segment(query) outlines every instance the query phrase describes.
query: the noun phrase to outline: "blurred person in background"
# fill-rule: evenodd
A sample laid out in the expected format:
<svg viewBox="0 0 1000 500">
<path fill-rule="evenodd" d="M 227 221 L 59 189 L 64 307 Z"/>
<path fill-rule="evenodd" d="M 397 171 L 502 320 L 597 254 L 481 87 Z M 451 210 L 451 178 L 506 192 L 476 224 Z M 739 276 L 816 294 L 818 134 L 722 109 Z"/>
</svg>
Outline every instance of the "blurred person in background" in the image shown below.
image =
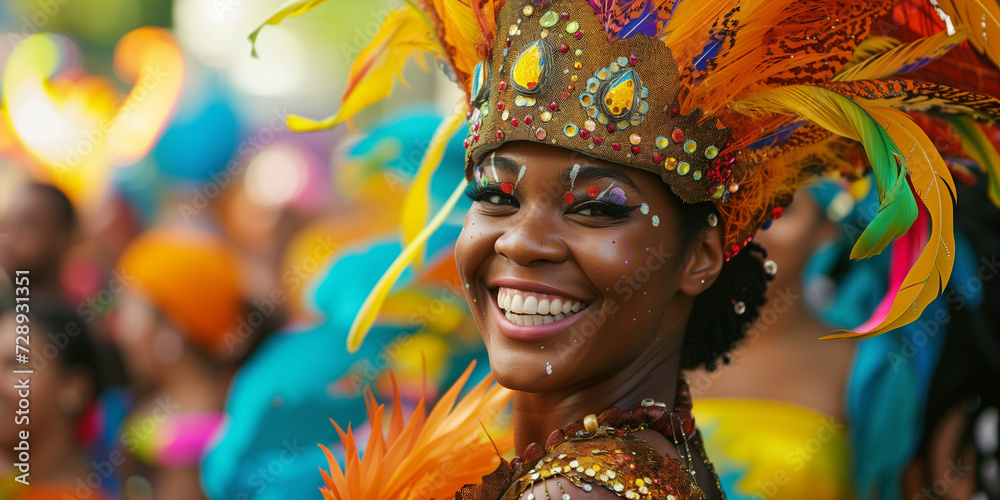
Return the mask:
<svg viewBox="0 0 1000 500">
<path fill-rule="evenodd" d="M 112 498 L 114 466 L 112 457 L 87 454 L 87 441 L 93 437 L 93 406 L 103 386 L 102 363 L 98 350 L 87 328 L 67 305 L 59 301 L 36 299 L 31 302 L 29 344 L 19 343 L 29 348 L 29 363 L 25 364 L 16 358 L 14 346 L 17 338 L 17 311 L 5 303 L 0 315 L 0 341 L 10 348 L 0 372 L 0 403 L 7 418 L 0 419 L 0 440 L 3 450 L 3 482 L 0 486 L 0 499 L 32 500 L 74 498 Z M 23 462 L 18 455 L 24 446 L 27 442 L 30 469 L 22 470 L 14 465 Z M 27 385 L 29 407 L 27 412 L 16 414 L 25 389 L 19 386 Z M 14 374 L 14 370 L 34 370 L 33 374 Z M 28 431 L 26 440 L 20 439 L 22 431 Z M 21 482 L 16 478 L 28 472 Z"/>
<path fill-rule="evenodd" d="M 61 275 L 63 262 L 77 235 L 77 213 L 67 196 L 57 188 L 47 184 L 31 183 L 26 185 L 15 195 L 0 221 L 0 262 L 0 266 L 7 275 L 12 276 L 18 270 L 30 270 L 32 296 L 47 295 L 59 296 L 62 292 Z"/>
<path fill-rule="evenodd" d="M 1000 500 L 1000 367 L 1000 273 L 1000 213 L 987 199 L 983 182 L 969 190 L 958 184 L 957 194 L 963 201 L 956 211 L 956 226 L 976 238 L 969 238 L 975 274 L 951 283 L 955 290 L 947 296 L 950 316 L 945 343 L 931 382 L 924 411 L 925 424 L 916 453 L 903 478 L 903 498 L 915 500 Z"/>
<path fill-rule="evenodd" d="M 227 345 L 248 312 L 243 299 L 242 279 L 234 252 L 225 241 L 207 232 L 182 229 L 156 229 L 143 234 L 128 246 L 119 261 L 118 270 L 130 280 L 118 303 L 113 322 L 114 339 L 122 351 L 135 391 L 134 405 L 121 430 L 121 440 L 131 459 L 123 487 L 126 493 L 142 492 L 166 499 L 204 499 L 199 483 L 197 464 L 220 425 L 231 352 L 227 352 Z"/>
<path fill-rule="evenodd" d="M 725 459 L 717 463 L 730 498 L 801 498 L 807 491 L 814 498 L 899 498 L 899 478 L 914 452 L 922 427 L 922 413 L 931 374 L 944 342 L 943 335 L 929 335 L 927 326 L 945 306 L 944 298 L 932 303 L 917 322 L 877 337 L 856 342 L 820 341 L 833 328 L 860 328 L 884 296 L 891 263 L 890 253 L 861 261 L 850 261 L 850 251 L 867 217 L 875 213 L 878 204 L 867 182 L 847 186 L 828 181 L 799 192 L 778 220 L 756 238 L 769 249 L 769 270 L 775 274 L 764 313 L 732 356 L 732 364 L 714 373 L 698 372 L 691 386 L 697 395 L 695 413 L 706 426 L 706 447 Z M 957 259 L 951 284 L 971 276 L 971 257 Z M 956 234 L 956 253 L 962 254 L 968 247 L 961 234 Z M 921 347 L 904 357 L 914 343 Z"/>
</svg>

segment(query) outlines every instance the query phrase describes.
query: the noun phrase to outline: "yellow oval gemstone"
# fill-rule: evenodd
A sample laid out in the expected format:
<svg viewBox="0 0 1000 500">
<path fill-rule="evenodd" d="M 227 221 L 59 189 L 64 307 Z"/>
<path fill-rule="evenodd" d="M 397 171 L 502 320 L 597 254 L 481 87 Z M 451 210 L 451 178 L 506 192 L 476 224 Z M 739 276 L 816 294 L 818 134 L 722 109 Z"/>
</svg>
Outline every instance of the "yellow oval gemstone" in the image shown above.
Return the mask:
<svg viewBox="0 0 1000 500">
<path fill-rule="evenodd" d="M 542 40 L 538 40 L 525 49 L 518 57 L 515 62 L 512 69 L 512 80 L 514 84 L 525 90 L 534 90 L 539 84 L 547 64 L 545 51 Z"/>
<path fill-rule="evenodd" d="M 634 70 L 629 70 L 618 77 L 611 82 L 605 95 L 604 102 L 609 113 L 613 118 L 617 118 L 626 115 L 633 107 L 636 94 L 636 76 Z"/>
</svg>

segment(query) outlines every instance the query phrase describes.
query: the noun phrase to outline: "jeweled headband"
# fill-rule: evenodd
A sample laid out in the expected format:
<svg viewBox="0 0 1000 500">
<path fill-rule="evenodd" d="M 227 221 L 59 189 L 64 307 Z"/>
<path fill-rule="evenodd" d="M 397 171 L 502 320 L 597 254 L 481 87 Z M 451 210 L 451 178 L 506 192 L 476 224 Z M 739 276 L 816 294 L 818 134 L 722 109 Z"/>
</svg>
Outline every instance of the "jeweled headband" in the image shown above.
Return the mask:
<svg viewBox="0 0 1000 500">
<path fill-rule="evenodd" d="M 681 114 L 678 99 L 680 86 L 677 62 L 662 41 L 643 34 L 609 41 L 590 4 L 582 1 L 556 1 L 544 9 L 524 0 L 508 2 L 497 18 L 498 33 L 493 42 L 491 58 L 476 64 L 470 87 L 470 105 L 466 142 L 468 178 L 481 150 L 489 150 L 504 142 L 519 140 L 533 141 L 562 147 L 655 173 L 686 203 L 727 200 L 739 187 L 733 180 L 734 156 L 723 152 L 730 145 L 731 130 L 717 128 L 715 118 L 703 119 L 700 107 Z"/>
<path fill-rule="evenodd" d="M 290 115 L 289 127 L 301 131 L 331 127 L 390 94 L 393 80 L 410 57 L 428 54 L 437 59 L 468 94 L 462 110 L 444 121 L 426 153 L 404 207 L 402 230 L 406 248 L 367 299 L 349 335 L 349 349 L 356 349 L 394 283 L 456 201 L 467 182 L 464 178 L 442 210 L 429 223 L 427 186 L 449 138 L 467 125 L 467 180 L 475 161 L 506 140 L 542 142 L 657 173 L 684 202 L 714 201 L 725 229 L 727 259 L 735 254 L 763 227 L 779 216 L 797 188 L 818 175 L 860 176 L 871 170 L 878 189 L 880 209 L 858 238 L 851 257 L 862 258 L 878 254 L 899 237 L 911 251 L 894 253 L 906 275 L 895 276 L 883 304 L 862 331 L 837 336 L 874 336 L 914 320 L 945 286 L 953 266 L 952 212 L 955 201 L 951 171 L 929 136 L 961 136 L 962 147 L 947 152 L 968 164 L 977 164 L 992 177 L 992 198 L 1000 204 L 1000 159 L 984 131 L 1000 120 L 1000 43 L 1000 8 L 989 2 L 970 3 L 888 0 L 487 0 L 414 0 L 388 15 L 380 31 L 353 64 L 341 111 L 321 122 Z M 274 24 L 323 2 L 307 0 L 286 5 L 264 24 Z"/>
</svg>

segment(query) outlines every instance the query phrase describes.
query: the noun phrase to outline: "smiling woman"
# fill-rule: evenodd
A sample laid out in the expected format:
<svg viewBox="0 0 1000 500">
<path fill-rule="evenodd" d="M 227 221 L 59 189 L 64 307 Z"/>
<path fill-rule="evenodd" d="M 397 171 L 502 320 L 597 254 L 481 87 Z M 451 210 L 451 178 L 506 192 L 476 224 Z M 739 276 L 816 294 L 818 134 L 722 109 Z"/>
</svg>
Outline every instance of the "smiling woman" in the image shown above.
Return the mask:
<svg viewBox="0 0 1000 500">
<path fill-rule="evenodd" d="M 408 3 L 392 14 L 353 66 L 340 113 L 320 121 L 290 116 L 293 129 L 312 130 L 337 124 L 387 95 L 406 58 L 423 52 L 434 55 L 465 90 L 465 176 L 444 208 L 420 231 L 427 207 L 423 190 L 462 114 L 445 121 L 427 152 L 404 208 L 404 239 L 409 244 L 366 301 L 347 341 L 356 350 L 393 284 L 464 190 L 474 202 L 456 246 L 456 260 L 473 316 L 488 347 L 492 372 L 499 384 L 512 391 L 514 443 L 523 454 L 497 466 L 496 452 L 471 422 L 493 412 L 503 399 L 483 382 L 451 410 L 460 387 L 453 388 L 429 416 L 419 412 L 404 426 L 396 410 L 388 434 L 374 433 L 362 461 L 349 434 L 345 467 L 333 460 L 326 483 L 329 498 L 571 499 L 624 497 L 674 500 L 724 496 L 700 444 L 683 371 L 722 362 L 756 317 L 775 266 L 751 239 L 781 215 L 796 189 L 820 174 L 856 178 L 873 171 L 881 207 L 851 253 L 855 259 L 877 254 L 902 235 L 908 244 L 895 268 L 900 270 L 881 309 L 861 329 L 838 337 L 871 337 L 915 320 L 951 273 L 953 180 L 924 128 L 963 132 L 968 156 L 986 170 L 1000 166 L 993 147 L 968 119 L 1000 119 L 1000 102 L 995 97 L 927 82 L 885 79 L 931 65 L 920 77 L 950 73 L 934 61 L 952 49 L 976 61 L 976 78 L 948 80 L 979 92 L 1000 73 L 985 60 L 1000 58 L 985 37 L 1000 38 L 1000 13 L 981 4 L 796 0 L 617 0 L 438 0 Z M 290 2 L 266 24 L 299 14 L 320 1 Z M 921 113 L 951 113 L 955 121 L 931 124 Z M 373 427 L 379 429 L 383 411 L 369 400 Z M 480 484 L 461 485 L 487 471 Z M 444 442 L 472 443 L 458 451 Z"/>
</svg>

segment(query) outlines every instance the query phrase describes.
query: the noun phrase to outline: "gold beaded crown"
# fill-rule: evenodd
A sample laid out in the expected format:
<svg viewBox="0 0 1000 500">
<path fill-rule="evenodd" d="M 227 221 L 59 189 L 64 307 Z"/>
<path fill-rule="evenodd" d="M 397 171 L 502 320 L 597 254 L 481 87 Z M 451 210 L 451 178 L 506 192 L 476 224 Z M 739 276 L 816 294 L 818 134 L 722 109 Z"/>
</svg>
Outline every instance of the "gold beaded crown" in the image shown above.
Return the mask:
<svg viewBox="0 0 1000 500">
<path fill-rule="evenodd" d="M 904 278 L 894 278 L 881 308 L 857 331 L 836 336 L 870 337 L 912 322 L 946 285 L 952 269 L 954 185 L 948 165 L 929 137 L 962 137 L 961 160 L 977 164 L 991 176 L 991 198 L 1000 205 L 1000 156 L 984 131 L 1000 121 L 1000 43 L 1000 5 L 974 0 L 927 2 L 887 0 L 410 0 L 388 15 L 378 34 L 353 63 L 339 113 L 318 121 L 290 115 L 291 130 L 308 131 L 332 127 L 387 96 L 407 60 L 425 53 L 435 57 L 468 95 L 458 110 L 441 123 L 404 202 L 401 227 L 406 247 L 369 296 L 350 331 L 348 347 L 356 350 L 393 285 L 461 196 L 475 162 L 505 141 L 540 141 L 658 174 L 684 202 L 714 201 L 725 231 L 725 258 L 735 256 L 760 229 L 779 216 L 797 188 L 819 175 L 859 176 L 871 172 L 878 190 L 880 209 L 858 238 L 850 256 L 861 259 L 880 253 L 897 238 L 904 239 L 901 260 L 893 269 L 909 269 Z M 447 202 L 430 221 L 428 185 L 449 139 L 466 125 L 466 174 Z M 325 0 L 289 0 L 265 25 L 305 12 Z"/>
<path fill-rule="evenodd" d="M 490 59 L 478 62 L 473 72 L 469 95 L 472 108 L 468 116 L 466 177 L 484 153 L 507 141 L 524 140 L 554 145 L 656 173 L 686 203 L 726 200 L 739 186 L 731 180 L 735 157 L 724 152 L 730 143 L 731 130 L 718 128 L 714 117 L 703 120 L 700 107 L 680 114 L 678 98 L 680 87 L 678 65 L 669 49 L 660 40 L 641 34 L 609 41 L 592 8 L 586 1 L 555 0 L 546 8 L 538 8 L 532 0 L 508 1 L 497 17 L 498 35 L 494 38 Z"/>
</svg>

